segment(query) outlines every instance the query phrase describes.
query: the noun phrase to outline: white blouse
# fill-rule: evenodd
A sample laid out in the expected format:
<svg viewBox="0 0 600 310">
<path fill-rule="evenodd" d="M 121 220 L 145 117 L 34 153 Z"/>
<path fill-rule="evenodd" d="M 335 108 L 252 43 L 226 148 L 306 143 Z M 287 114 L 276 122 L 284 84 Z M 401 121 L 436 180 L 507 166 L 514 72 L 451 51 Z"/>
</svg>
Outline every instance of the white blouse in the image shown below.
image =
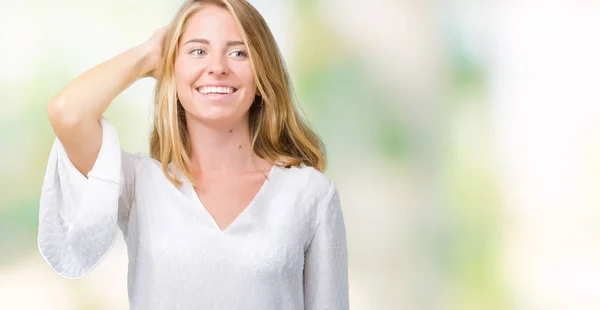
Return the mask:
<svg viewBox="0 0 600 310">
<path fill-rule="evenodd" d="M 338 193 L 334 183 L 314 168 L 305 166 L 288 168 L 273 166 L 267 180 L 249 205 L 228 228 L 222 231 L 200 201 L 190 183 L 182 177 L 183 185 L 179 188 L 170 183 L 162 172 L 159 162 L 143 154 L 130 154 L 121 149 L 115 128 L 103 117 L 101 124 L 103 130 L 102 145 L 96 161 L 87 179 L 71 163 L 60 141 L 56 139 L 50 154 L 42 188 L 39 215 L 38 245 L 41 255 L 56 273 L 67 278 L 79 278 L 90 272 L 110 250 L 116 239 L 117 227 L 122 231 L 127 245 L 129 258 L 128 287 L 130 309 L 150 310 L 157 309 L 261 309 L 349 309 L 346 232 Z"/>
</svg>

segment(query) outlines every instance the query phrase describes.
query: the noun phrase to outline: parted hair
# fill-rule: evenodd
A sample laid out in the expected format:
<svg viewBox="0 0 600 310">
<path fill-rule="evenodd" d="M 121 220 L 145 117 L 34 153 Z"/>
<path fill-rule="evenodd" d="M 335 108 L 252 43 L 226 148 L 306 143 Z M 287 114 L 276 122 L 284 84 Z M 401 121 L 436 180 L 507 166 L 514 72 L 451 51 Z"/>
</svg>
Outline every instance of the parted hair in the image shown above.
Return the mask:
<svg viewBox="0 0 600 310">
<path fill-rule="evenodd" d="M 164 173 L 171 182 L 176 185 L 182 184 L 169 169 L 169 164 L 176 169 L 193 184 L 197 184 L 192 177 L 189 169 L 191 148 L 184 108 L 177 98 L 174 74 L 174 64 L 180 40 L 190 17 L 207 5 L 217 6 L 228 10 L 233 16 L 247 49 L 257 88 L 257 93 L 249 111 L 249 127 L 253 151 L 263 159 L 284 166 L 298 166 L 302 164 L 313 167 L 322 172 L 326 167 L 325 149 L 323 143 L 301 115 L 295 105 L 295 97 L 290 78 L 282 55 L 272 33 L 263 17 L 251 4 L 244 0 L 199 0 L 185 2 L 178 11 L 168 28 L 163 47 L 163 72 L 157 81 L 154 94 L 154 116 L 153 129 L 150 139 L 150 156 L 160 162 Z"/>
</svg>

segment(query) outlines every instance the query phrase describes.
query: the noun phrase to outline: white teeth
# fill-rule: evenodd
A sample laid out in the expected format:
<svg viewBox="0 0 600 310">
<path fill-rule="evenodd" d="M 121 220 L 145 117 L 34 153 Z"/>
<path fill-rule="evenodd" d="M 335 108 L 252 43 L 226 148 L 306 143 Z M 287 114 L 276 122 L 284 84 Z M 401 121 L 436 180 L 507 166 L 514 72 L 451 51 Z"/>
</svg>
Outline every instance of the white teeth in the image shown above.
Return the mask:
<svg viewBox="0 0 600 310">
<path fill-rule="evenodd" d="M 231 87 L 221 87 L 209 86 L 207 87 L 200 87 L 199 92 L 203 94 L 229 94 L 234 93 L 235 89 Z"/>
</svg>

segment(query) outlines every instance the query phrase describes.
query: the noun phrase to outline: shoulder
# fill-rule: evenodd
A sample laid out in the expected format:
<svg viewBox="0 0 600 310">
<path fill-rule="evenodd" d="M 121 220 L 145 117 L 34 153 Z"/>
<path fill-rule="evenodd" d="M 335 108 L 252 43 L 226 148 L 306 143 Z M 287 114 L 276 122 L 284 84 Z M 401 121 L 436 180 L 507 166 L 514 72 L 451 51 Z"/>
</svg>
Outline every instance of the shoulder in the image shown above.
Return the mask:
<svg viewBox="0 0 600 310">
<path fill-rule="evenodd" d="M 154 171 L 161 170 L 161 164 L 155 159 L 151 157 L 147 154 L 143 152 L 130 153 L 122 150 L 122 162 L 123 170 L 126 171 L 128 170 L 131 173 L 135 173 L 135 175 L 144 175 L 150 173 Z"/>
<path fill-rule="evenodd" d="M 330 187 L 333 182 L 330 178 L 320 171 L 310 166 L 302 165 L 300 166 L 294 166 L 287 168 L 281 168 L 287 176 L 293 181 L 297 183 L 305 183 L 309 187 L 316 189 L 321 188 L 326 188 Z"/>
<path fill-rule="evenodd" d="M 304 165 L 299 166 L 295 166 L 288 168 L 281 168 L 287 176 L 286 177 L 286 183 L 290 186 L 287 188 L 294 188 L 300 191 L 302 195 L 314 201 L 317 205 L 324 201 L 331 199 L 335 195 L 337 195 L 336 183 L 329 177 L 322 172 L 312 167 Z"/>
<path fill-rule="evenodd" d="M 305 252 L 314 236 L 318 227 L 328 227 L 319 225 L 322 223 L 331 224 L 332 214 L 336 214 L 341 211 L 340 201 L 335 182 L 329 177 L 315 168 L 307 166 L 283 168 L 287 175 L 283 183 L 285 190 L 289 193 L 293 192 L 295 194 L 289 200 L 294 202 L 295 209 L 300 212 L 294 213 L 295 220 L 300 219 L 299 223 L 306 225 L 306 234 L 307 238 L 304 247 Z"/>
</svg>

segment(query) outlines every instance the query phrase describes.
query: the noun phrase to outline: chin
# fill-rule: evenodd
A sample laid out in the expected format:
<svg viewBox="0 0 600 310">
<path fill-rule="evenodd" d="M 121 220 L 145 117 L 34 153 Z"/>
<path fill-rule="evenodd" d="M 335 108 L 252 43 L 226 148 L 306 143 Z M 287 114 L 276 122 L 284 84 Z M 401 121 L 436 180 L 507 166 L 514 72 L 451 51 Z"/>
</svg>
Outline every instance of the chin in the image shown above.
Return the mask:
<svg viewBox="0 0 600 310">
<path fill-rule="evenodd" d="M 243 120 L 243 116 L 236 115 L 236 113 L 231 113 L 234 112 L 223 108 L 216 109 L 213 108 L 205 110 L 201 113 L 193 113 L 191 116 L 199 122 L 212 126 L 216 127 L 229 126 Z"/>
</svg>

